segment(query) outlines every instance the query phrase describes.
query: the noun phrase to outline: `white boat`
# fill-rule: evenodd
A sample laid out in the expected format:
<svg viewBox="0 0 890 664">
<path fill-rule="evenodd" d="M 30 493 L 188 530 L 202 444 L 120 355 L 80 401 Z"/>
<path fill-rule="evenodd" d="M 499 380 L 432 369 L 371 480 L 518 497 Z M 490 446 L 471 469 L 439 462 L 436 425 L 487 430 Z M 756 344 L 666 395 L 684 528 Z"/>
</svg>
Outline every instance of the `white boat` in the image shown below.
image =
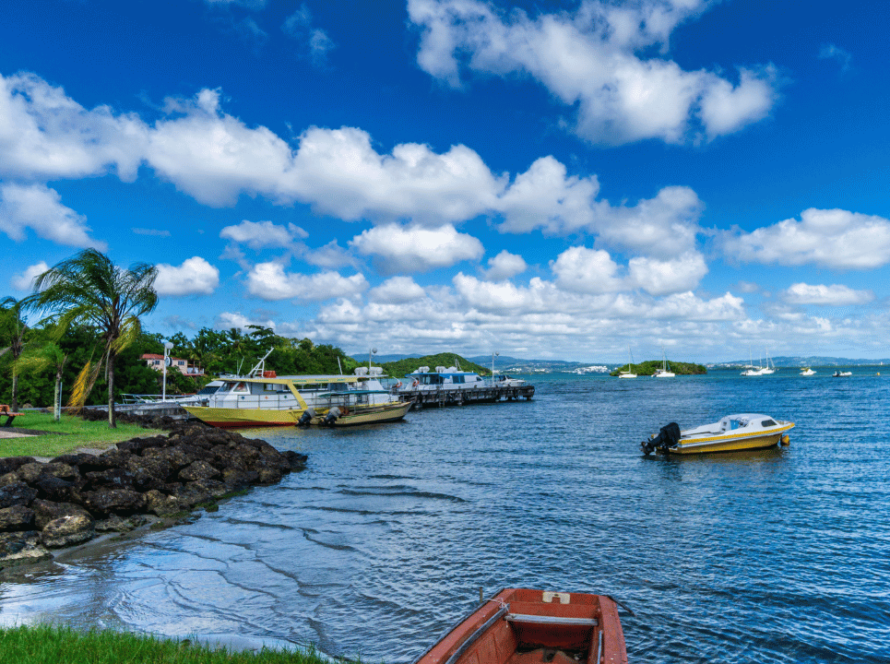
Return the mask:
<svg viewBox="0 0 890 664">
<path fill-rule="evenodd" d="M 347 411 L 352 413 L 365 409 L 378 408 L 399 403 L 381 384 L 382 372 L 381 367 L 358 367 L 352 376 L 335 375 L 277 376 L 275 372 L 264 370 L 267 353 L 247 376 L 223 376 L 218 379 L 223 385 L 199 400 L 182 405 L 186 411 L 207 424 L 224 428 L 270 426 L 291 426 L 308 411 L 314 417 L 327 415 L 335 406 L 348 406 Z"/>
<path fill-rule="evenodd" d="M 802 376 L 812 376 L 816 374 L 817 372 L 808 367 L 804 367 L 801 371 L 799 375 Z"/>
<path fill-rule="evenodd" d="M 394 392 L 399 393 L 424 392 L 428 391 L 435 392 L 454 392 L 484 388 L 490 383 L 474 372 L 464 371 L 455 366 L 448 367 L 438 366 L 432 372 L 428 366 L 422 366 L 409 374 L 393 388 Z M 518 385 L 526 383 L 524 381 L 517 379 L 508 379 Z"/>
<path fill-rule="evenodd" d="M 851 377 L 853 372 L 849 371 L 844 371 L 836 370 L 832 375 L 832 377 Z"/>
<path fill-rule="evenodd" d="M 501 375 L 494 376 L 493 382 L 495 386 L 506 387 L 520 387 L 526 385 L 527 381 L 523 379 L 519 379 L 505 374 Z"/>
<path fill-rule="evenodd" d="M 664 346 L 662 346 L 663 354 L 663 365 L 662 369 L 657 369 L 653 375 L 653 378 L 671 378 L 675 377 L 675 373 L 668 370 L 668 365 L 666 360 L 666 356 Z"/>
<path fill-rule="evenodd" d="M 632 362 L 633 360 L 631 351 L 630 346 L 628 346 L 629 356 L 628 370 L 619 372 L 618 377 L 621 378 L 636 378 L 637 374 L 633 373 L 632 368 Z"/>
<path fill-rule="evenodd" d="M 750 377 L 763 376 L 763 366 L 754 366 L 752 357 L 749 352 L 749 364 L 744 368 L 745 370 L 739 375 Z"/>
<path fill-rule="evenodd" d="M 775 366 L 770 357 L 768 350 L 766 353 L 766 362 L 761 371 L 761 375 L 770 375 L 775 373 Z"/>
<path fill-rule="evenodd" d="M 669 424 L 641 444 L 642 452 L 647 455 L 654 451 L 672 454 L 688 454 L 762 449 L 776 446 L 781 441 L 784 445 L 789 443 L 787 432 L 794 428 L 795 423 L 774 419 L 764 414 L 736 414 L 727 416 L 716 422 L 681 431 L 676 423 Z"/>
</svg>

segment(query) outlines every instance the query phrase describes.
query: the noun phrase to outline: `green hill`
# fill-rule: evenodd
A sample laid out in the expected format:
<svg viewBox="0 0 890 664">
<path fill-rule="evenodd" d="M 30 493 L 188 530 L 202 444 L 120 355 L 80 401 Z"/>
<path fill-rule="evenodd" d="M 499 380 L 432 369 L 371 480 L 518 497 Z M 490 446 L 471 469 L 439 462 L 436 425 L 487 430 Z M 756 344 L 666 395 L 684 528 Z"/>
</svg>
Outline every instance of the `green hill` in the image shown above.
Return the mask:
<svg viewBox="0 0 890 664">
<path fill-rule="evenodd" d="M 401 379 L 421 366 L 428 366 L 432 372 L 437 365 L 446 367 L 457 366 L 462 370 L 475 372 L 481 375 L 490 375 L 491 371 L 452 352 L 413 358 L 405 358 L 397 361 L 381 363 L 380 365 L 388 376 Z"/>
<path fill-rule="evenodd" d="M 672 361 L 668 361 L 668 370 L 678 375 L 700 375 L 708 373 L 705 366 L 698 364 Z M 633 372 L 639 376 L 652 376 L 657 369 L 661 369 L 663 364 L 662 360 L 656 360 L 637 363 L 633 363 L 632 368 Z M 626 364 L 609 373 L 612 376 L 618 376 L 619 372 L 627 370 L 628 365 Z"/>
</svg>

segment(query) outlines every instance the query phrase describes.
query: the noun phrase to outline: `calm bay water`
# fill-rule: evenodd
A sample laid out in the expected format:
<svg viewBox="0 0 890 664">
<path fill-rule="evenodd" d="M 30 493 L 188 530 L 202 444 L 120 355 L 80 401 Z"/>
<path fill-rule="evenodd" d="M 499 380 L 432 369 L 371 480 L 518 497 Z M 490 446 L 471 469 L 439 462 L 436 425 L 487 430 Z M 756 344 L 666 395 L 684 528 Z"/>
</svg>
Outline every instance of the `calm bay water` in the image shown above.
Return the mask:
<svg viewBox="0 0 890 664">
<path fill-rule="evenodd" d="M 0 583 L 0 624 L 58 620 L 78 626 L 105 626 L 177 636 L 211 636 L 239 643 L 315 642 L 326 653 L 395 664 L 412 660 L 476 603 L 480 585 L 488 595 L 507 585 L 611 594 L 637 614 L 621 616 L 631 662 L 886 662 L 890 660 L 890 374 L 879 378 L 873 368 L 855 370 L 852 378 L 832 379 L 827 369 L 808 379 L 788 370 L 763 378 L 743 378 L 728 372 L 666 380 L 563 376 L 534 377 L 538 393 L 532 402 L 411 412 L 406 423 L 347 431 L 285 430 L 254 432 L 277 447 L 309 453 L 309 470 L 232 500 L 193 523 L 147 535 L 135 543 L 89 552 Z M 641 458 L 638 442 L 673 419 L 685 427 L 712 421 L 732 412 L 760 412 L 796 422 L 790 448 L 683 459 Z"/>
</svg>

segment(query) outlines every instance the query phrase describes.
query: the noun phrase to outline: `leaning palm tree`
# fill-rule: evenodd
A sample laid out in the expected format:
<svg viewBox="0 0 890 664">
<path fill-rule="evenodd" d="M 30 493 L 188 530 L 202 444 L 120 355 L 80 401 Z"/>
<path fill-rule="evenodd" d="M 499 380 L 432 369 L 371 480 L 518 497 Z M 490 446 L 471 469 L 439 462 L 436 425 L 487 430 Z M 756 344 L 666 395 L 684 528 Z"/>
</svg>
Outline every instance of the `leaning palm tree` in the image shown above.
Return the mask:
<svg viewBox="0 0 890 664">
<path fill-rule="evenodd" d="M 37 277 L 35 281 L 35 292 L 30 298 L 30 306 L 44 310 L 55 310 L 45 321 L 58 325 L 57 334 L 62 335 L 70 325 L 78 323 L 92 326 L 101 331 L 104 344 L 101 358 L 91 372 L 87 367 L 81 372 L 72 405 L 81 408 L 98 375 L 100 367 L 104 366 L 108 385 L 108 411 L 109 427 L 116 427 L 114 404 L 114 369 L 117 356 L 141 335 L 140 317 L 154 310 L 159 300 L 153 286 L 158 273 L 155 266 L 143 263 L 134 264 L 128 270 L 118 267 L 105 255 L 94 249 L 88 249 L 59 263 Z"/>
<path fill-rule="evenodd" d="M 17 391 L 19 368 L 19 359 L 25 349 L 24 336 L 27 328 L 22 319 L 22 311 L 25 300 L 17 300 L 10 295 L 0 300 L 0 313 L 5 314 L 6 328 L 3 342 L 9 344 L 0 349 L 0 356 L 10 353 L 12 359 L 11 366 L 12 375 L 11 390 L 11 407 L 13 411 L 18 411 Z"/>
</svg>

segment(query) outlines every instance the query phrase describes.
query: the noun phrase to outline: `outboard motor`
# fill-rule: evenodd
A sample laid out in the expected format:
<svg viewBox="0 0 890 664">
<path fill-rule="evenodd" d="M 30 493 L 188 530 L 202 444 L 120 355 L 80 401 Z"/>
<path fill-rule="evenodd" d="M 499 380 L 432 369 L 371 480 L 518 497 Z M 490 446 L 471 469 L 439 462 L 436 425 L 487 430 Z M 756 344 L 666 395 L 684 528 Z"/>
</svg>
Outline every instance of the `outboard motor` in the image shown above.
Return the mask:
<svg viewBox="0 0 890 664">
<path fill-rule="evenodd" d="M 306 409 L 297 422 L 297 426 L 302 427 L 308 427 L 313 417 L 317 416 L 315 412 L 311 407 Z"/>
<path fill-rule="evenodd" d="M 650 440 L 642 442 L 641 446 L 643 453 L 647 456 L 657 449 L 665 452 L 670 448 L 676 446 L 680 439 L 681 434 L 679 424 L 672 422 L 661 428 L 658 434 L 650 438 Z"/>
<path fill-rule="evenodd" d="M 333 426 L 336 420 L 341 416 L 341 412 L 339 408 L 333 406 L 329 411 L 322 421 L 322 425 L 327 426 Z"/>
</svg>

